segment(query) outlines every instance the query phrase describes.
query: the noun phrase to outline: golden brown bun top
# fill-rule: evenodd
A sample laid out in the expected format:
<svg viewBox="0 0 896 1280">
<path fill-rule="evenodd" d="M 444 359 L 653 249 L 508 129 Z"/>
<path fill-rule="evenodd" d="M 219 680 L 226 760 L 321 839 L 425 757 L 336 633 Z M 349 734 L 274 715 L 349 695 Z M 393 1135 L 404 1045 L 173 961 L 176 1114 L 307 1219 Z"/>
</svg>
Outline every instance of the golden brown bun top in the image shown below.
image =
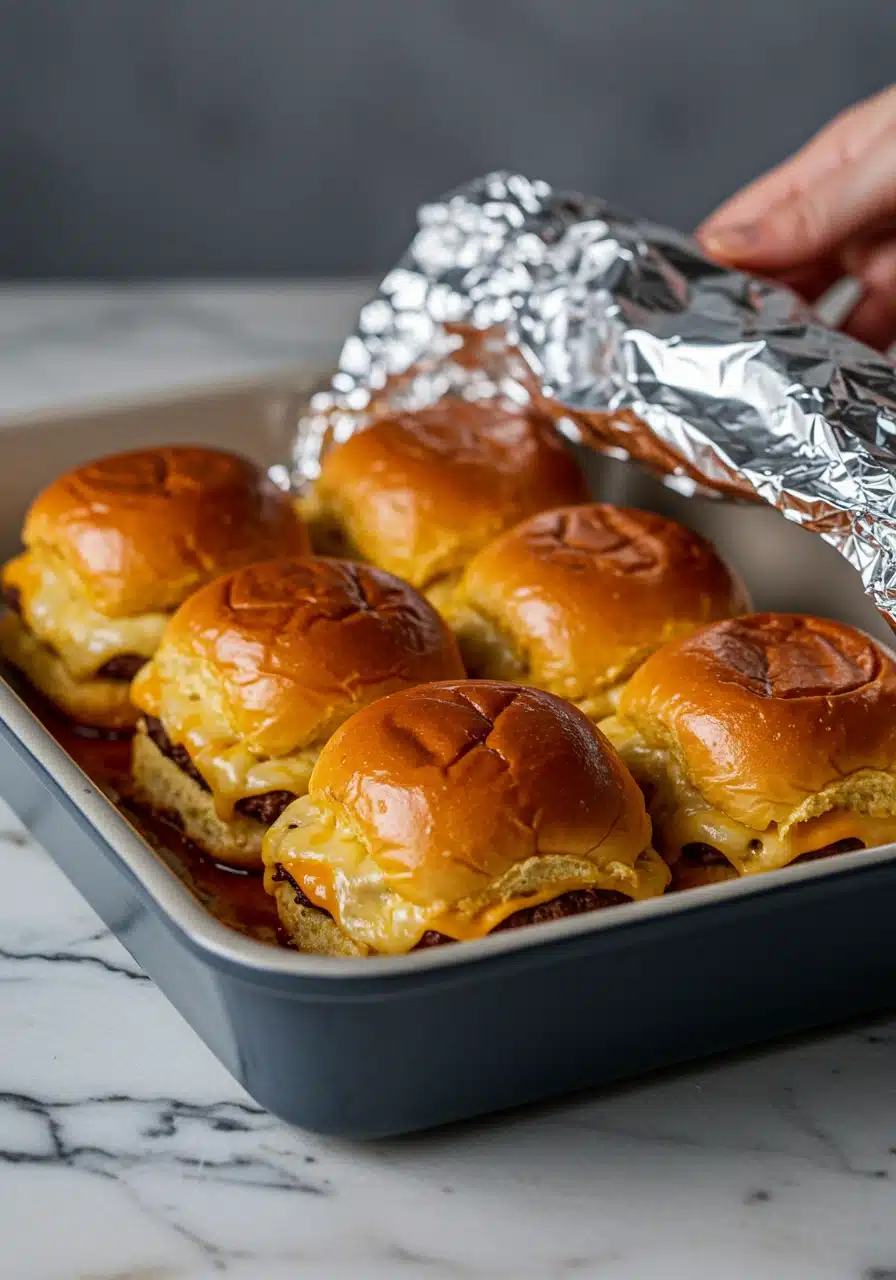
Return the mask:
<svg viewBox="0 0 896 1280">
<path fill-rule="evenodd" d="M 344 561 L 312 558 L 275 560 L 240 569 L 203 587 L 174 613 L 154 658 L 142 669 L 131 690 L 139 709 L 169 722 L 165 712 L 188 686 L 195 695 L 201 716 L 203 704 L 222 710 L 233 732 L 250 747 L 269 756 L 279 756 L 318 741 L 365 703 L 407 685 L 464 674 L 454 637 L 434 609 L 407 584 L 376 568 Z"/>
<path fill-rule="evenodd" d="M 244 457 L 216 449 L 170 446 L 103 457 L 62 475 L 36 498 L 26 517 L 22 538 L 29 549 L 47 548 L 61 557 L 82 583 L 94 606 L 111 617 L 171 610 L 199 585 L 237 566 L 277 554 L 305 555 L 309 544 L 292 499 L 273 484 L 262 468 Z"/>
<path fill-rule="evenodd" d="M 890 654 L 866 635 L 847 624 L 808 616 L 766 613 L 718 622 L 659 650 L 635 674 L 622 693 L 619 720 L 632 723 L 649 745 L 667 748 L 682 767 L 687 780 L 716 807 L 749 826 L 762 830 L 771 822 L 782 821 L 809 796 L 861 769 L 892 770 L 896 767 L 896 664 Z"/>
<path fill-rule="evenodd" d="M 458 606 L 478 612 L 507 638 L 533 683 L 576 701 L 623 678 L 661 644 L 708 622 L 744 611 L 748 607 L 745 589 L 708 542 L 687 527 L 650 512 L 596 503 L 543 512 L 525 521 L 490 544 L 470 563 L 458 592 Z"/>
<path fill-rule="evenodd" d="M 585 483 L 573 457 L 550 422 L 534 413 L 504 408 L 493 403 L 472 403 L 451 399 L 418 412 L 382 418 L 327 453 L 315 494 L 323 509 L 341 525 L 362 557 L 406 578 L 416 586 L 427 587 L 436 577 L 459 572 L 474 553 L 499 533 L 535 511 L 587 498 Z"/>
<path fill-rule="evenodd" d="M 563 854 L 631 865 L 648 844 L 651 832 L 640 790 L 610 744 L 575 707 L 542 691 L 489 680 L 425 685 L 391 695 L 358 713 L 335 734 L 322 752 L 310 781 L 310 800 L 333 812 L 363 841 L 393 887 L 410 900 L 425 905 L 442 898 L 451 901 L 476 894 L 515 865 L 538 854 Z"/>
</svg>

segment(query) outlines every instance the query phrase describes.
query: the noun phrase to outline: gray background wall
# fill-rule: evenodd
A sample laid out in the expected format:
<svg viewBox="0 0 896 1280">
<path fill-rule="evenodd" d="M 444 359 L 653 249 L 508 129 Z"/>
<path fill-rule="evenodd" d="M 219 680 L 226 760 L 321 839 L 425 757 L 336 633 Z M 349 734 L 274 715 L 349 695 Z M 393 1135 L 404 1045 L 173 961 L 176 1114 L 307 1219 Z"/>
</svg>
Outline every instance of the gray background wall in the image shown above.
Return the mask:
<svg viewBox="0 0 896 1280">
<path fill-rule="evenodd" d="M 362 273 L 388 265 L 402 249 L 416 203 L 493 166 L 512 167 L 605 196 L 635 210 L 688 228 L 736 186 L 788 152 L 842 106 L 881 87 L 896 76 L 896 2 L 889 0 L 426 0 L 0 0 L 0 274 L 6 277 L 232 275 Z"/>
</svg>

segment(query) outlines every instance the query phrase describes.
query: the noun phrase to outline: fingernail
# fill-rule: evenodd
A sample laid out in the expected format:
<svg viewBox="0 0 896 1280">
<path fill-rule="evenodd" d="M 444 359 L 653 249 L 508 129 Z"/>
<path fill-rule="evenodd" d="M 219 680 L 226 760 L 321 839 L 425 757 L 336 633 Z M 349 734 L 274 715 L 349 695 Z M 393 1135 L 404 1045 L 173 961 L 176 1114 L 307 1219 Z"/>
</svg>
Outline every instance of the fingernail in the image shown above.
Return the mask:
<svg viewBox="0 0 896 1280">
<path fill-rule="evenodd" d="M 762 237 L 761 223 L 755 222 L 741 223 L 711 229 L 704 234 L 703 239 L 704 247 L 710 255 L 723 258 L 736 257 L 750 251 L 757 246 Z"/>
</svg>

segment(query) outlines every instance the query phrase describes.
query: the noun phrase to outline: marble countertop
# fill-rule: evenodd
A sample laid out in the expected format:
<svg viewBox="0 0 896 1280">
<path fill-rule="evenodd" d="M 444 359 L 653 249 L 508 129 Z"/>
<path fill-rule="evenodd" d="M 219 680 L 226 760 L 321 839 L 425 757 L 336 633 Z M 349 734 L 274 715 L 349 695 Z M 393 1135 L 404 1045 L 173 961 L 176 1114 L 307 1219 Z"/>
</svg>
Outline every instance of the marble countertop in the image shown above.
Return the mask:
<svg viewBox="0 0 896 1280">
<path fill-rule="evenodd" d="M 307 1135 L 266 1116 L 237 1086 L 4 807 L 0 809 L 0 1270 L 3 1280 L 258 1280 L 456 1278 L 598 1277 L 607 1280 L 896 1280 L 896 1021 L 857 1026 L 587 1096 L 407 1139 L 357 1146 Z M 364 289 L 291 286 L 0 290 L 0 415 L 258 372 L 330 354 Z"/>
</svg>

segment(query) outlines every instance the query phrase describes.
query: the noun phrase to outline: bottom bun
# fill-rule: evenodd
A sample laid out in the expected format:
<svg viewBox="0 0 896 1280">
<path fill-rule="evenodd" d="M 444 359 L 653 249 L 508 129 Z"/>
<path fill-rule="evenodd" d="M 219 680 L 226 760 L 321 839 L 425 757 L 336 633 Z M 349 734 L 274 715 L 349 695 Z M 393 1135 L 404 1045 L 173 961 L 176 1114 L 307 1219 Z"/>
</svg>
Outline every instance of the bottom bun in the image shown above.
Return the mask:
<svg viewBox="0 0 896 1280">
<path fill-rule="evenodd" d="M 187 838 L 217 861 L 242 869 L 260 870 L 262 839 L 267 828 L 264 824 L 238 813 L 230 822 L 218 817 L 211 795 L 160 750 L 140 725 L 133 741 L 132 771 L 136 792 L 136 799 L 176 824 Z"/>
<path fill-rule="evenodd" d="M 329 914 L 320 909 L 301 901 L 294 885 L 286 879 L 274 886 L 274 897 L 279 919 L 291 942 L 299 952 L 311 954 L 358 957 L 370 954 L 367 948 L 358 945 L 343 932 Z"/>
<path fill-rule="evenodd" d="M 130 681 L 99 678 L 75 679 L 62 660 L 29 629 L 17 615 L 8 612 L 0 620 L 0 654 L 25 675 L 31 685 L 70 718 L 83 725 L 114 731 L 128 731 L 135 727 L 139 714 L 129 699 Z"/>
</svg>

